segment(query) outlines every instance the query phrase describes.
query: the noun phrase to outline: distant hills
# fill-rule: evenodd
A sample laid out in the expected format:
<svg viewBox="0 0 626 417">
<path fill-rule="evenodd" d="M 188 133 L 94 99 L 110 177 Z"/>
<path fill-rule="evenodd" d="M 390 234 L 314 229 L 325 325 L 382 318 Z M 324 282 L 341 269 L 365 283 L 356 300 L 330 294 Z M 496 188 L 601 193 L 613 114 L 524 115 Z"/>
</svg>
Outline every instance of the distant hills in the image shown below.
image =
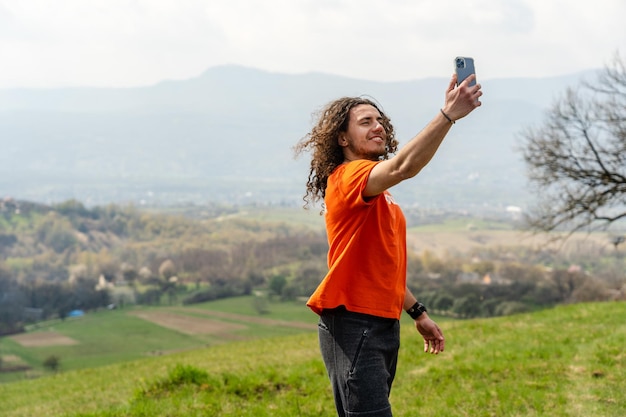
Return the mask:
<svg viewBox="0 0 626 417">
<path fill-rule="evenodd" d="M 403 145 L 434 116 L 443 102 L 448 78 L 433 78 L 401 82 L 376 82 L 316 73 L 288 75 L 235 66 L 223 66 L 209 69 L 198 77 L 181 81 L 167 81 L 148 87 L 115 89 L 97 88 L 19 89 L 0 90 L 0 197 L 12 197 L 49 203 L 74 198 L 90 205 L 101 205 L 109 202 L 157 205 L 220 203 L 300 205 L 306 179 L 308 162 L 305 158 L 293 160 L 291 147 L 306 134 L 312 123 L 312 113 L 333 98 L 345 95 L 369 95 L 379 101 L 392 119 Z M 433 161 L 416 179 L 391 190 L 401 203 L 420 207 L 475 210 L 525 204 L 528 199 L 523 163 L 515 147 L 521 128 L 541 121 L 542 113 L 564 89 L 593 74 L 588 72 L 553 78 L 480 80 L 484 88 L 483 106 L 472 115 L 456 124 Z"/>
</svg>

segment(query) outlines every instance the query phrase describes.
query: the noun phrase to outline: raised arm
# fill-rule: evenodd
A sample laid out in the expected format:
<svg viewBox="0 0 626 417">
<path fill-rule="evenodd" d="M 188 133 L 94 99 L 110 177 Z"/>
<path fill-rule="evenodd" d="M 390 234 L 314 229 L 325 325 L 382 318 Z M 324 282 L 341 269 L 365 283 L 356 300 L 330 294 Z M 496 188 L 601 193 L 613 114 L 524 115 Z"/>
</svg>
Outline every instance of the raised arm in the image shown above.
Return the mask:
<svg viewBox="0 0 626 417">
<path fill-rule="evenodd" d="M 433 157 L 451 127 L 453 122 L 467 115 L 482 103 L 478 100 L 482 93 L 480 84 L 469 85 L 475 78 L 475 74 L 469 77 L 456 87 L 456 75 L 453 75 L 447 88 L 445 96 L 445 103 L 442 109 L 426 127 L 413 138 L 392 158 L 376 165 L 371 171 L 368 182 L 363 194 L 366 197 L 374 196 L 395 185 L 418 174 L 421 170 Z"/>
</svg>

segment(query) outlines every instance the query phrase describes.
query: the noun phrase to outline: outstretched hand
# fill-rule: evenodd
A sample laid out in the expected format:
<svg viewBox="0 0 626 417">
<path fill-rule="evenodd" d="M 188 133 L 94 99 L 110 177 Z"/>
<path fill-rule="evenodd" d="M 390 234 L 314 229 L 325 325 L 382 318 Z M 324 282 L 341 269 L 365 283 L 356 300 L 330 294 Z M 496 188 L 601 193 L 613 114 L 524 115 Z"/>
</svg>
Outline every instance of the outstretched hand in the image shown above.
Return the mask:
<svg viewBox="0 0 626 417">
<path fill-rule="evenodd" d="M 474 85 L 469 84 L 476 79 L 476 75 L 472 74 L 456 87 L 457 75 L 454 73 L 446 90 L 445 101 L 443 110 L 451 119 L 455 121 L 464 117 L 482 104 L 478 99 L 483 94 L 481 90 L 482 86 L 478 83 Z"/>
<path fill-rule="evenodd" d="M 424 340 L 424 352 L 426 353 L 437 354 L 444 351 L 445 345 L 445 339 L 441 330 L 437 324 L 424 313 L 415 321 L 416 328 L 422 336 Z"/>
</svg>

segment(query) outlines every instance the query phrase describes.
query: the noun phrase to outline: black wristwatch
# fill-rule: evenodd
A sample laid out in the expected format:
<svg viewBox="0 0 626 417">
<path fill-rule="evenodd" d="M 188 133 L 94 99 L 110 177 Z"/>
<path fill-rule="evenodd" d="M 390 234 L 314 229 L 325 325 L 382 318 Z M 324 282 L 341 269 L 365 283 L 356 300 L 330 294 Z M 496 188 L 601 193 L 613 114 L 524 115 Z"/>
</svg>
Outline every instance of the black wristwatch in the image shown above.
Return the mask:
<svg viewBox="0 0 626 417">
<path fill-rule="evenodd" d="M 414 320 L 421 316 L 424 312 L 428 312 L 425 306 L 421 303 L 420 302 L 416 302 L 411 308 L 407 310 L 407 312 L 411 317 Z"/>
</svg>

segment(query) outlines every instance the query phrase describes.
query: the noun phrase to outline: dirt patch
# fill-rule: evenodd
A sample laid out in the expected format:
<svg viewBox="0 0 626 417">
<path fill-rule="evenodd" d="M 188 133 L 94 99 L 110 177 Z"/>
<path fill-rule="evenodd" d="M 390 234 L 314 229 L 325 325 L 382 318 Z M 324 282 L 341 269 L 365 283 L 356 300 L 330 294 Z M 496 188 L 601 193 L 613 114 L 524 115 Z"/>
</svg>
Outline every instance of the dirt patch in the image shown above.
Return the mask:
<svg viewBox="0 0 626 417">
<path fill-rule="evenodd" d="M 2 355 L 1 358 L 3 363 L 17 363 L 21 362 L 21 358 L 15 355 Z"/>
<path fill-rule="evenodd" d="M 19 357 L 15 355 L 4 355 L 0 357 L 1 358 L 0 365 L 0 373 L 21 372 L 31 370 L 29 369 L 33 369 L 27 364 Z"/>
<path fill-rule="evenodd" d="M 183 333 L 192 335 L 197 334 L 223 334 L 248 328 L 242 324 L 228 323 L 219 321 L 188 316 L 165 312 L 154 311 L 152 312 L 136 312 L 128 313 L 135 316 L 154 323 L 163 327 L 169 328 Z"/>
<path fill-rule="evenodd" d="M 186 311 L 222 318 L 241 321 L 270 326 L 276 326 L 289 327 L 307 330 L 313 330 L 317 329 L 317 323 L 306 323 L 294 321 L 289 321 L 265 318 L 237 314 L 193 308 L 185 308 Z"/>
<path fill-rule="evenodd" d="M 62 334 L 51 331 L 41 332 L 21 334 L 12 336 L 10 338 L 25 347 L 61 346 L 66 346 L 78 344 L 79 342 Z"/>
</svg>

